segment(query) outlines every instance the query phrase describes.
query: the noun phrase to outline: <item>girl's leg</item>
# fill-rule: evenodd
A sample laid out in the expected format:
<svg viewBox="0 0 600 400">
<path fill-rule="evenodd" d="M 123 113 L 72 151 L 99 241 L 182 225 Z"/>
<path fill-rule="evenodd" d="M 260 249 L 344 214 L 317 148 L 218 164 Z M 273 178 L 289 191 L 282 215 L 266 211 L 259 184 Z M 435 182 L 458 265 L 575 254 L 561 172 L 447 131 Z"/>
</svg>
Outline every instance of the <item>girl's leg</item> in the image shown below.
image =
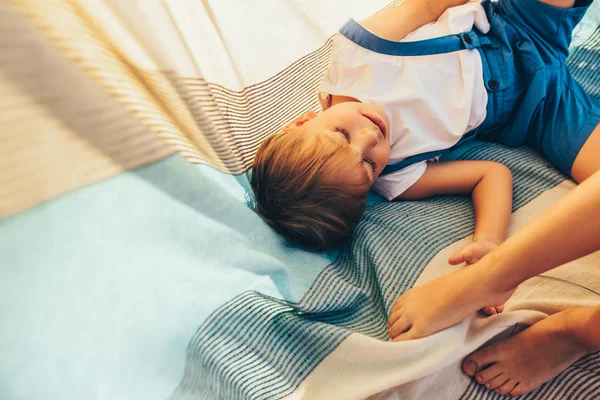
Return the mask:
<svg viewBox="0 0 600 400">
<path fill-rule="evenodd" d="M 469 376 L 475 376 L 478 382 L 497 393 L 518 396 L 534 390 L 555 377 L 587 352 L 600 349 L 600 306 L 568 309 L 547 318 L 513 337 L 497 342 L 471 354 L 463 363 L 463 369 Z M 598 124 L 586 141 L 577 155 L 571 169 L 571 177 L 578 182 L 582 182 L 600 170 L 600 124 Z M 575 0 L 539 0 L 554 7 L 567 8 L 573 7 Z M 533 223 L 542 230 L 539 240 L 535 240 L 533 230 L 522 238 L 529 236 L 530 242 L 536 248 L 550 225 Z M 599 233 L 584 229 L 574 237 L 577 242 L 578 238 L 594 246 L 591 236 Z M 583 205 L 582 213 L 592 218 L 598 218 L 600 206 Z M 554 208 L 560 213 L 570 208 L 573 212 L 579 202 L 565 202 L 563 207 Z M 576 258 L 576 254 L 567 250 L 559 251 L 563 257 Z M 542 260 L 543 268 L 555 262 Z M 567 233 L 556 227 L 564 237 L 570 237 Z M 586 189 L 593 190 L 594 186 L 586 182 Z M 592 181 L 598 181 L 599 171 Z M 544 222 L 550 222 L 552 218 L 548 216 Z M 594 190 L 600 191 L 600 183 Z M 600 249 L 600 244 L 595 245 Z"/>
<path fill-rule="evenodd" d="M 573 164 L 571 171 L 571 175 L 574 180 L 579 183 L 586 179 L 600 169 L 600 123 L 594 130 L 589 137 L 579 152 Z"/>
<path fill-rule="evenodd" d="M 600 325 L 600 306 L 571 308 L 553 315 L 530 327 L 513 337 L 492 344 L 468 356 L 463 363 L 463 369 L 468 376 L 476 376 L 476 380 L 487 388 L 501 394 L 508 394 L 518 396 L 536 389 L 546 382 L 554 378 L 587 352 L 600 349 L 600 336 L 598 332 Z"/>
</svg>

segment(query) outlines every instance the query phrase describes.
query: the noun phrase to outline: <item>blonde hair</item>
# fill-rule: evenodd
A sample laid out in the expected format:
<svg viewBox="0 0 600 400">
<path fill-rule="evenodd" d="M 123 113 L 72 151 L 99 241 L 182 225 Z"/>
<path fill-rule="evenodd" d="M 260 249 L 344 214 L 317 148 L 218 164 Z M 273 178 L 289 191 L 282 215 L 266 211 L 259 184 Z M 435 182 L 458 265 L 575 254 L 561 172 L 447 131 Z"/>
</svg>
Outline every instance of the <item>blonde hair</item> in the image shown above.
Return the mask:
<svg viewBox="0 0 600 400">
<path fill-rule="evenodd" d="M 358 173 L 349 173 L 348 166 L 357 157 L 353 150 L 333 143 L 325 143 L 330 140 L 322 135 L 318 135 L 313 138 L 306 135 L 304 128 L 296 127 L 269 137 L 261 144 L 254 159 L 251 185 L 255 195 L 256 211 L 265 221 L 281 234 L 302 246 L 312 250 L 322 251 L 343 243 L 352 233 L 364 213 L 370 182 L 369 176 L 364 168 L 357 168 Z"/>
</svg>

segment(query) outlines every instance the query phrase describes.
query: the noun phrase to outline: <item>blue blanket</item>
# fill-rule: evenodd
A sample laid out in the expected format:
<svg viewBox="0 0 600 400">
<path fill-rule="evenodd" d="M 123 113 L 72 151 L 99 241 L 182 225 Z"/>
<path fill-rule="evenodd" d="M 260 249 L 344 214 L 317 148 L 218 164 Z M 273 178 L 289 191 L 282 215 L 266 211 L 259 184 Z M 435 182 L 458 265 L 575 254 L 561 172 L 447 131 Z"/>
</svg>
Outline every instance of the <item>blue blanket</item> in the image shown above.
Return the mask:
<svg viewBox="0 0 600 400">
<path fill-rule="evenodd" d="M 469 198 L 448 196 L 410 203 L 386 203 L 373 194 L 366 213 L 350 244 L 322 255 L 304 252 L 287 243 L 250 210 L 252 200 L 246 176 L 228 176 L 207 167 L 188 164 L 180 156 L 174 156 L 69 194 L 20 215 L 0 221 L 0 313 L 4 325 L 0 333 L 0 399 L 20 399 L 277 399 L 290 393 L 348 334 L 356 332 L 386 341 L 386 319 L 395 298 L 413 285 L 424 267 L 438 251 L 473 232 L 473 211 Z M 451 159 L 492 159 L 509 165 L 515 178 L 515 210 L 566 178 L 527 148 L 510 149 L 496 144 L 472 143 L 447 156 Z M 575 77 L 600 100 L 600 30 L 596 30 L 568 59 Z M 486 390 L 474 384 L 465 394 L 465 398 L 483 398 Z M 599 357 L 595 354 L 588 363 L 598 376 Z M 562 377 L 544 387 L 550 392 Z M 592 15 L 596 28 L 600 19 L 598 12 Z"/>
</svg>

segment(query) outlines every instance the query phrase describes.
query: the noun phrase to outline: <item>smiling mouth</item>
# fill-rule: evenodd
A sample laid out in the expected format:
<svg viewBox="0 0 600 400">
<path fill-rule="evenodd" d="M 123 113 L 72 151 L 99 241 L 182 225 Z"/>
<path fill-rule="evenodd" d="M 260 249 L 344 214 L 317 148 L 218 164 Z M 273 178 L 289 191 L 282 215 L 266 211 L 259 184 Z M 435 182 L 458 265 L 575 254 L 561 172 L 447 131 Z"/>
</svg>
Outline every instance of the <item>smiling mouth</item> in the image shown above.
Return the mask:
<svg viewBox="0 0 600 400">
<path fill-rule="evenodd" d="M 385 123 L 378 117 L 374 115 L 370 114 L 363 114 L 364 117 L 368 119 L 379 128 L 384 138 L 385 138 L 387 133 L 387 129 Z"/>
</svg>

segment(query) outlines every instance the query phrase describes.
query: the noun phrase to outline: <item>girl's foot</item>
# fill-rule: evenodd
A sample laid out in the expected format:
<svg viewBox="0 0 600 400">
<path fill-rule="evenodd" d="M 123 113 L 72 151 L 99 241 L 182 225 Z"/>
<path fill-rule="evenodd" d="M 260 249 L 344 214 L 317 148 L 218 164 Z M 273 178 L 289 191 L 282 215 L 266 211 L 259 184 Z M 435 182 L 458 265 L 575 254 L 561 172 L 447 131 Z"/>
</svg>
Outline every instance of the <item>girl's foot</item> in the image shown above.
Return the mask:
<svg viewBox="0 0 600 400">
<path fill-rule="evenodd" d="M 476 380 L 487 388 L 503 395 L 518 396 L 535 390 L 544 383 L 554 378 L 582 356 L 589 350 L 574 335 L 582 319 L 581 311 L 586 312 L 586 308 L 572 308 L 553 315 L 535 324 L 514 336 L 490 345 L 468 356 L 463 363 L 463 371 L 470 376 L 475 376 Z"/>
</svg>

